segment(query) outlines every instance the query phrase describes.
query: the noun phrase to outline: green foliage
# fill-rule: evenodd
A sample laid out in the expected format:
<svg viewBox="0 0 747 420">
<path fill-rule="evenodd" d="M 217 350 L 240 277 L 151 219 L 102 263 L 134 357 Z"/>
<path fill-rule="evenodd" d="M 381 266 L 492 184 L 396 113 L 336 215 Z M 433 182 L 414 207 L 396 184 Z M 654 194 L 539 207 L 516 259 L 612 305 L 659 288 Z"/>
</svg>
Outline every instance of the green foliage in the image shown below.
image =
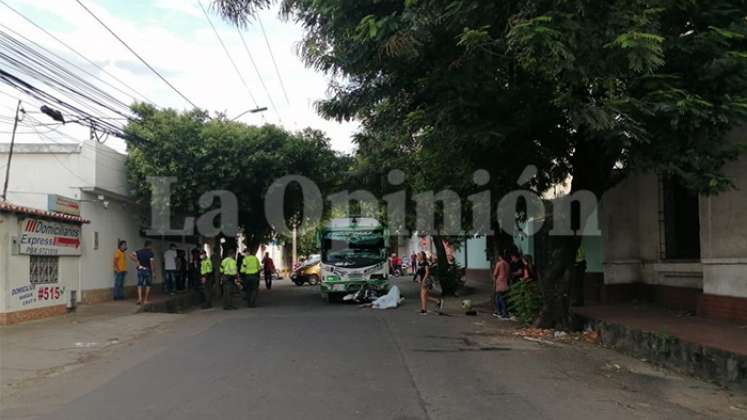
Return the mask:
<svg viewBox="0 0 747 420">
<path fill-rule="evenodd" d="M 509 312 L 516 316 L 521 323 L 527 325 L 535 321 L 539 315 L 542 305 L 542 298 L 536 282 L 532 281 L 527 282 L 523 281 L 518 281 L 513 284 L 507 293 L 507 297 Z"/>
<path fill-rule="evenodd" d="M 329 118 L 361 120 L 362 131 L 357 137 L 357 181 L 379 193 L 393 190 L 383 181 L 388 170 L 396 168 L 406 171 L 408 192 L 451 189 L 464 198 L 485 188 L 471 183 L 473 171 L 486 168 L 492 176 L 488 187 L 496 198 L 516 188 L 516 178 L 529 163 L 538 167 L 538 175 L 526 187 L 539 191 L 570 177 L 572 190 L 589 190 L 600 196 L 629 174 L 642 171 L 681 176 L 692 190 L 711 194 L 733 188 L 732 180 L 722 173 L 723 164 L 735 159 L 743 146 L 726 140 L 727 134 L 747 121 L 747 24 L 744 0 L 683 1 L 679 0 L 355 0 L 284 0 L 282 8 L 286 16 L 298 21 L 306 29 L 301 53 L 309 65 L 335 76 L 330 99 L 320 102 L 318 109 Z M 541 281 L 555 283 L 565 267 L 560 266 Z M 469 221 L 469 205 L 461 215 Z"/>
<path fill-rule="evenodd" d="M 126 130 L 150 141 L 130 148 L 128 160 L 128 174 L 131 185 L 135 186 L 137 199 L 146 209 L 151 201 L 150 185 L 147 181 L 148 176 L 175 176 L 178 180 L 172 186 L 171 209 L 174 217 L 198 214 L 197 201 L 203 193 L 213 190 L 227 190 L 233 192 L 239 200 L 239 222 L 251 244 L 258 244 L 271 238 L 274 230 L 267 223 L 264 211 L 264 194 L 274 180 L 286 174 L 301 174 L 314 180 L 322 190 L 335 189 L 342 173 L 349 169 L 350 159 L 331 151 L 328 139 L 320 132 L 309 129 L 294 133 L 270 125 L 255 127 L 222 119 L 211 119 L 203 111 L 178 112 L 170 109 L 158 110 L 149 105 L 140 104 L 132 107 L 141 120 L 129 124 Z M 299 192 L 289 188 L 286 197 L 286 218 L 290 221 L 299 214 L 302 202 Z"/>
</svg>

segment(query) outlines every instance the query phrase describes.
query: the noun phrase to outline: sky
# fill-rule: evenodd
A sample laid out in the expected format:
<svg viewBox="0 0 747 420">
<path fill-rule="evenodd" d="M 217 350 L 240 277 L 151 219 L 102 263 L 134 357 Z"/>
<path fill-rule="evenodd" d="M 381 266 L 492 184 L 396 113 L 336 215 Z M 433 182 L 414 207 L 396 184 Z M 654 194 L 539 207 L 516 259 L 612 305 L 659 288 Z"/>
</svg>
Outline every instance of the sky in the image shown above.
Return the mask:
<svg viewBox="0 0 747 420">
<path fill-rule="evenodd" d="M 253 23 L 241 31 L 260 72 L 255 71 L 235 27 L 225 22 L 209 8 L 210 0 L 201 0 L 247 84 L 245 88 L 216 37 L 196 0 L 82 0 L 84 4 L 190 100 L 203 109 L 224 112 L 231 118 L 257 105 L 269 109 L 263 113 L 246 115 L 239 120 L 249 124 L 273 123 L 294 131 L 309 127 L 322 130 L 330 137 L 333 149 L 345 152 L 353 151 L 351 136 L 358 128 L 357 122 L 339 123 L 321 118 L 314 110 L 314 102 L 327 96 L 328 76 L 305 66 L 296 53 L 296 47 L 304 33 L 298 24 L 281 20 L 275 10 L 263 11 L 259 17 L 266 31 L 269 44 L 279 67 L 280 80 L 276 74 L 268 47 L 258 24 Z M 163 82 L 80 7 L 75 0 L 2 0 L 37 24 L 56 36 L 161 107 L 184 110 L 192 107 Z M 12 12 L 0 3 L 0 23 L 75 63 L 127 93 L 132 92 Z M 0 81 L 0 141 L 9 141 L 17 98 L 23 100 L 25 109 L 35 109 L 39 104 Z M 84 140 L 88 138 L 88 129 L 68 125 L 42 131 L 44 141 L 61 141 Z M 38 140 L 35 130 L 22 124 L 16 141 L 27 142 Z M 96 81 L 98 86 L 129 104 L 132 98 Z M 124 143 L 115 138 L 106 143 L 119 150 L 124 150 Z M 288 98 L 283 93 L 281 82 L 285 85 Z M 264 80 L 267 91 L 262 86 L 259 75 Z"/>
</svg>

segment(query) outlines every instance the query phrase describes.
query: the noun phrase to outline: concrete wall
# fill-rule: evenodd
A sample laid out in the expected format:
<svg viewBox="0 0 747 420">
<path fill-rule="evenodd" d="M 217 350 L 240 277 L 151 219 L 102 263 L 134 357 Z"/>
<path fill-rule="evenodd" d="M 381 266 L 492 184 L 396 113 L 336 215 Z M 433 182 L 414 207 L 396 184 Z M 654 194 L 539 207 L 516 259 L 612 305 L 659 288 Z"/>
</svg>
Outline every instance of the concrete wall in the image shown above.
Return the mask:
<svg viewBox="0 0 747 420">
<path fill-rule="evenodd" d="M 701 197 L 700 203 L 701 225 L 701 255 L 704 268 L 703 275 L 703 285 L 704 293 L 724 296 L 747 297 L 747 156 L 743 156 L 740 160 L 728 164 L 723 171 L 735 180 L 736 190 L 725 192 L 715 196 Z M 747 142 L 747 131 L 741 131 L 742 141 Z"/>
<path fill-rule="evenodd" d="M 81 200 L 81 216 L 92 222 L 83 226 L 78 275 L 71 286 L 78 291 L 78 301 L 94 302 L 111 299 L 111 290 L 113 283 L 112 258 L 119 239 L 127 240 L 131 251 L 141 248 L 145 239 L 141 237 L 140 210 L 126 198 L 129 194 L 126 173 L 126 157 L 105 145 L 94 142 L 84 142 L 80 144 L 36 144 L 18 145 L 14 152 L 8 200 L 16 204 L 42 209 L 47 209 L 47 194 L 57 194 Z M 171 241 L 152 240 L 159 268 L 161 264 L 162 253 Z M 137 283 L 135 268 L 128 258 L 129 271 L 126 280 L 126 286 L 133 286 Z M 7 156 L 7 145 L 0 145 L 0 160 Z M 175 241 L 178 247 L 188 251 L 193 245 Z M 160 283 L 164 277 L 159 275 L 157 279 Z M 98 195 L 103 195 L 104 199 L 100 200 Z M 104 200 L 108 202 L 104 207 Z"/>
<path fill-rule="evenodd" d="M 80 187 L 94 185 L 94 158 L 81 144 L 55 144 L 51 145 L 25 144 L 17 144 L 14 153 L 10 171 L 8 201 L 25 206 L 43 209 L 47 209 L 47 199 L 46 192 L 51 192 L 73 198 L 80 199 Z M 0 160 L 7 161 L 8 145 L 0 145 Z"/>
<path fill-rule="evenodd" d="M 60 256 L 58 269 L 59 279 L 57 283 L 30 285 L 30 263 L 31 257 L 27 255 L 12 255 L 11 248 L 11 238 L 20 234 L 19 218 L 14 214 L 0 213 L 0 313 L 37 310 L 48 307 L 66 305 L 69 300 L 70 291 L 77 289 L 77 285 L 80 274 L 79 256 Z M 49 293 L 45 299 L 38 298 L 37 294 L 40 288 L 59 288 L 59 293 Z"/>
</svg>

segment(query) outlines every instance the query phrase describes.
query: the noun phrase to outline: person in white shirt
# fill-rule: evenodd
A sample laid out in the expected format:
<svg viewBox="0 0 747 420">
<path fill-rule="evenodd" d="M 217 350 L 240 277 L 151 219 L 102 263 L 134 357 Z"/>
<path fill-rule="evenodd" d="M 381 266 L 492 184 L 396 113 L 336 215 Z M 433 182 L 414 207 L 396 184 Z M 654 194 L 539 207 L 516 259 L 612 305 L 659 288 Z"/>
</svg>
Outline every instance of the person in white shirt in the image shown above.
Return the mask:
<svg viewBox="0 0 747 420">
<path fill-rule="evenodd" d="M 177 270 L 177 264 L 176 260 L 177 256 L 176 248 L 175 244 L 170 244 L 169 248 L 164 254 L 163 259 L 164 263 L 165 277 L 164 292 L 168 293 L 172 296 L 175 292 L 175 285 Z"/>
</svg>

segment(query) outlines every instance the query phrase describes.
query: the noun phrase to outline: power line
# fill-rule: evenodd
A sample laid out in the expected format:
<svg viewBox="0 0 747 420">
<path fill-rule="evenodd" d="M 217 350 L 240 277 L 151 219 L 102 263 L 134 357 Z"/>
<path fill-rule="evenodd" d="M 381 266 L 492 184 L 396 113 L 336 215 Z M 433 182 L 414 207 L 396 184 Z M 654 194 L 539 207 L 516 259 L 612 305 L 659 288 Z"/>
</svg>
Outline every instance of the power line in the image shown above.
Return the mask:
<svg viewBox="0 0 747 420">
<path fill-rule="evenodd" d="M 246 52 L 253 66 L 259 80 L 268 97 L 268 99 L 274 111 L 277 115 L 280 122 L 282 125 L 282 118 L 279 113 L 277 108 L 268 89 L 256 63 L 252 55 L 244 37 L 239 27 L 236 28 L 236 29 L 239 36 Z"/>
<path fill-rule="evenodd" d="M 258 22 L 266 44 L 277 76 L 287 104 L 290 105 L 290 103 L 286 89 L 275 58 L 265 30 L 261 20 L 258 16 L 256 21 Z"/>
<path fill-rule="evenodd" d="M 256 108 L 260 108 L 248 85 L 235 62 L 232 57 L 230 53 L 219 34 L 216 28 L 213 24 L 207 12 L 202 3 L 198 1 L 198 3 L 206 18 L 215 35 L 223 49 L 225 53 L 233 67 L 240 80 L 246 89 L 248 93 Z"/>
<path fill-rule="evenodd" d="M 59 55 L 26 37 L 11 29 L 4 25 L 0 24 L 0 26 L 16 36 L 21 38 L 28 43 L 35 46 L 50 55 L 75 68 L 96 80 L 129 97 L 133 100 L 137 100 L 134 96 L 122 90 L 102 79 L 92 73 L 72 62 Z"/>
<path fill-rule="evenodd" d="M 95 86 L 83 78 L 36 50 L 16 39 L 4 31 L 0 29 L 0 46 L 4 46 L 11 55 L 0 52 L 0 57 L 5 59 L 11 66 L 16 68 L 20 73 L 30 75 L 59 91 L 63 91 L 91 102 L 102 108 L 124 117 L 130 116 L 131 111 L 128 105 L 106 92 Z"/>
<path fill-rule="evenodd" d="M 0 0 L 3 5 L 32 25 L 65 47 L 90 64 L 94 66 L 113 79 L 146 101 L 153 104 L 155 102 L 151 100 L 143 94 L 109 72 L 101 66 L 90 59 L 83 54 L 42 27 L 34 22 L 17 10 L 8 5 L 4 0 Z"/>
<path fill-rule="evenodd" d="M 82 3 L 81 0 L 76 0 L 77 3 L 100 24 L 136 57 L 148 68 L 162 80 L 166 84 L 194 108 L 199 109 L 199 107 L 174 86 L 153 67 L 145 60 L 121 38 L 111 29 L 97 16 Z"/>
</svg>

